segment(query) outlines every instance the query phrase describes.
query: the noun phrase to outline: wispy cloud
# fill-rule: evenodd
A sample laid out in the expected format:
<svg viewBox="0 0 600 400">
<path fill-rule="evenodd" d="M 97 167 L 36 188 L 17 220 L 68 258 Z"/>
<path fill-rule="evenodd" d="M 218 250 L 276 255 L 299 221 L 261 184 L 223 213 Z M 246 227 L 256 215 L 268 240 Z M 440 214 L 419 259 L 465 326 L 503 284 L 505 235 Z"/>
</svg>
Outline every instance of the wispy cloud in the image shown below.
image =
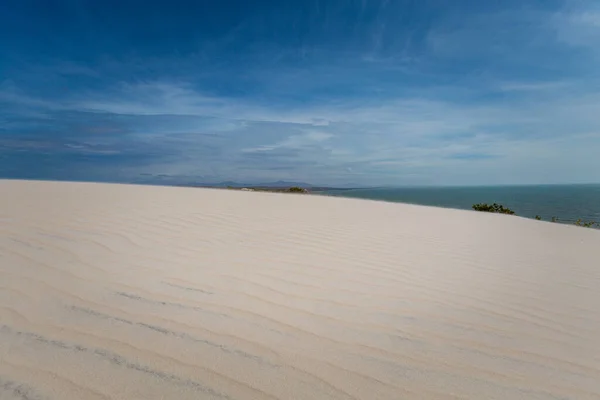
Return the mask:
<svg viewBox="0 0 600 400">
<path fill-rule="evenodd" d="M 551 91 L 555 91 L 562 88 L 565 89 L 569 89 L 569 83 L 567 82 L 556 81 L 544 82 L 537 82 L 507 82 L 499 85 L 499 91 L 512 92 L 528 92 Z"/>
<path fill-rule="evenodd" d="M 596 44 L 600 38 L 600 7 L 590 8 L 586 8 L 571 10 L 567 12 L 557 13 L 552 20 L 557 31 L 559 40 L 565 42 L 566 44 L 587 49 L 593 52 L 598 52 Z"/>
<path fill-rule="evenodd" d="M 283 4 L 278 10 L 223 17 L 229 25 L 208 24 L 194 43 L 179 44 L 187 34 L 174 25 L 164 42 L 138 42 L 138 52 L 130 51 L 136 41 L 126 29 L 114 37 L 101 33 L 96 52 L 106 43 L 116 46 L 110 58 L 73 49 L 31 62 L 24 56 L 11 63 L 0 61 L 0 123 L 0 176 L 14 176 L 27 169 L 29 175 L 64 177 L 67 169 L 71 176 L 115 176 L 127 180 L 143 174 L 161 174 L 196 179 L 299 180 L 333 184 L 351 181 L 363 184 L 480 184 L 600 180 L 600 159 L 593 149 L 600 147 L 599 63 L 595 44 L 600 37 L 597 11 L 591 2 L 578 2 L 578 8 L 541 6 L 534 2 L 503 7 L 486 3 L 465 10 L 457 5 L 432 9 L 424 3 L 410 9 L 409 2 L 368 1 L 348 2 L 339 0 L 298 7 Z"/>
<path fill-rule="evenodd" d="M 313 145 L 321 143 L 333 137 L 333 134 L 317 131 L 309 131 L 308 133 L 290 136 L 284 140 L 276 143 L 243 149 L 241 151 L 246 153 L 259 152 L 263 152 L 272 151 L 278 149 L 301 149 L 309 147 Z"/>
</svg>

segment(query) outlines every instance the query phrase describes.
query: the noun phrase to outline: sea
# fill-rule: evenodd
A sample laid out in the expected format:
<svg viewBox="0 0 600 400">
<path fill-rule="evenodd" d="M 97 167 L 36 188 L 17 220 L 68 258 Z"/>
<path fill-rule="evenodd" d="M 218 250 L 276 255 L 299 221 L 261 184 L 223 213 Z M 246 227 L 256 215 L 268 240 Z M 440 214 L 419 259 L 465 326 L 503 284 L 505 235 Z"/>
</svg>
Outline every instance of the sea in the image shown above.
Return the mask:
<svg viewBox="0 0 600 400">
<path fill-rule="evenodd" d="M 517 186 L 461 187 L 425 187 L 403 188 L 384 188 L 329 190 L 322 193 L 326 195 L 415 204 L 458 209 L 471 210 L 474 203 L 498 203 L 514 211 L 516 215 L 528 218 L 534 218 L 538 215 L 543 220 L 550 221 L 555 218 L 556 222 L 567 223 L 573 223 L 580 219 L 585 222 L 593 221 L 600 223 L 600 184 L 590 184 L 586 185 L 551 185 Z"/>
</svg>

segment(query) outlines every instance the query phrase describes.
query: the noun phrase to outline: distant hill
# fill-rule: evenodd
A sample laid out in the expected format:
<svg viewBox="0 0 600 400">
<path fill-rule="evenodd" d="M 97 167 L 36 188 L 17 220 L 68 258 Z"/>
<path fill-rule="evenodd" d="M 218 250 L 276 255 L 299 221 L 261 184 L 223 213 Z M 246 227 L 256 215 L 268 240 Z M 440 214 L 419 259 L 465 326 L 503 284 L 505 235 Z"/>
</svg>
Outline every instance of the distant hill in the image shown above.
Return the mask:
<svg viewBox="0 0 600 400">
<path fill-rule="evenodd" d="M 335 189 L 341 189 L 360 188 L 360 185 L 354 185 L 346 184 L 333 186 L 327 185 L 315 185 L 310 183 L 295 181 L 289 181 L 281 180 L 269 182 L 260 182 L 256 183 L 232 181 L 210 182 L 210 179 L 203 180 L 202 177 L 193 180 L 188 177 L 174 176 L 163 174 L 140 174 L 139 178 L 134 180 L 134 183 L 153 184 L 163 184 L 179 186 L 194 187 L 203 187 L 224 188 L 228 187 L 237 188 L 280 188 L 299 187 L 316 191 Z"/>
</svg>

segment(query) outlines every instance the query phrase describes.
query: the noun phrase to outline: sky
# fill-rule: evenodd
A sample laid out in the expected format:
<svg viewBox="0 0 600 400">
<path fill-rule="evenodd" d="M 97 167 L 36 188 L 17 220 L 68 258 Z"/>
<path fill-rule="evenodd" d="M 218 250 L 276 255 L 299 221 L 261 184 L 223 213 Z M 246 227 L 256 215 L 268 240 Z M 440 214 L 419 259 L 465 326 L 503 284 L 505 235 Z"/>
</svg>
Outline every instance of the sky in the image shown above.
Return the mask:
<svg viewBox="0 0 600 400">
<path fill-rule="evenodd" d="M 334 186 L 479 185 L 579 183 L 600 182 L 600 2 L 593 0 L 214 0 L 180 1 L 76 0 L 0 1 L 0 178 L 182 183 L 232 181 L 253 183 L 282 180 Z"/>
</svg>

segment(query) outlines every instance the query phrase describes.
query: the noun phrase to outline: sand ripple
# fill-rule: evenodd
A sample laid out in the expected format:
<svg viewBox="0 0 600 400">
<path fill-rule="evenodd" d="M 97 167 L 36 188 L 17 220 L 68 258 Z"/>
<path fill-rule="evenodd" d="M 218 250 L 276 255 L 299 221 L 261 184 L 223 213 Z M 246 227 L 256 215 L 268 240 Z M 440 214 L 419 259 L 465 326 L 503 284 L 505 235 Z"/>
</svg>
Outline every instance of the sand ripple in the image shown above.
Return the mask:
<svg viewBox="0 0 600 400">
<path fill-rule="evenodd" d="M 0 180 L 0 399 L 29 399 L 600 399 L 600 231 L 496 215 L 347 199 L 201 189 Z"/>
</svg>

